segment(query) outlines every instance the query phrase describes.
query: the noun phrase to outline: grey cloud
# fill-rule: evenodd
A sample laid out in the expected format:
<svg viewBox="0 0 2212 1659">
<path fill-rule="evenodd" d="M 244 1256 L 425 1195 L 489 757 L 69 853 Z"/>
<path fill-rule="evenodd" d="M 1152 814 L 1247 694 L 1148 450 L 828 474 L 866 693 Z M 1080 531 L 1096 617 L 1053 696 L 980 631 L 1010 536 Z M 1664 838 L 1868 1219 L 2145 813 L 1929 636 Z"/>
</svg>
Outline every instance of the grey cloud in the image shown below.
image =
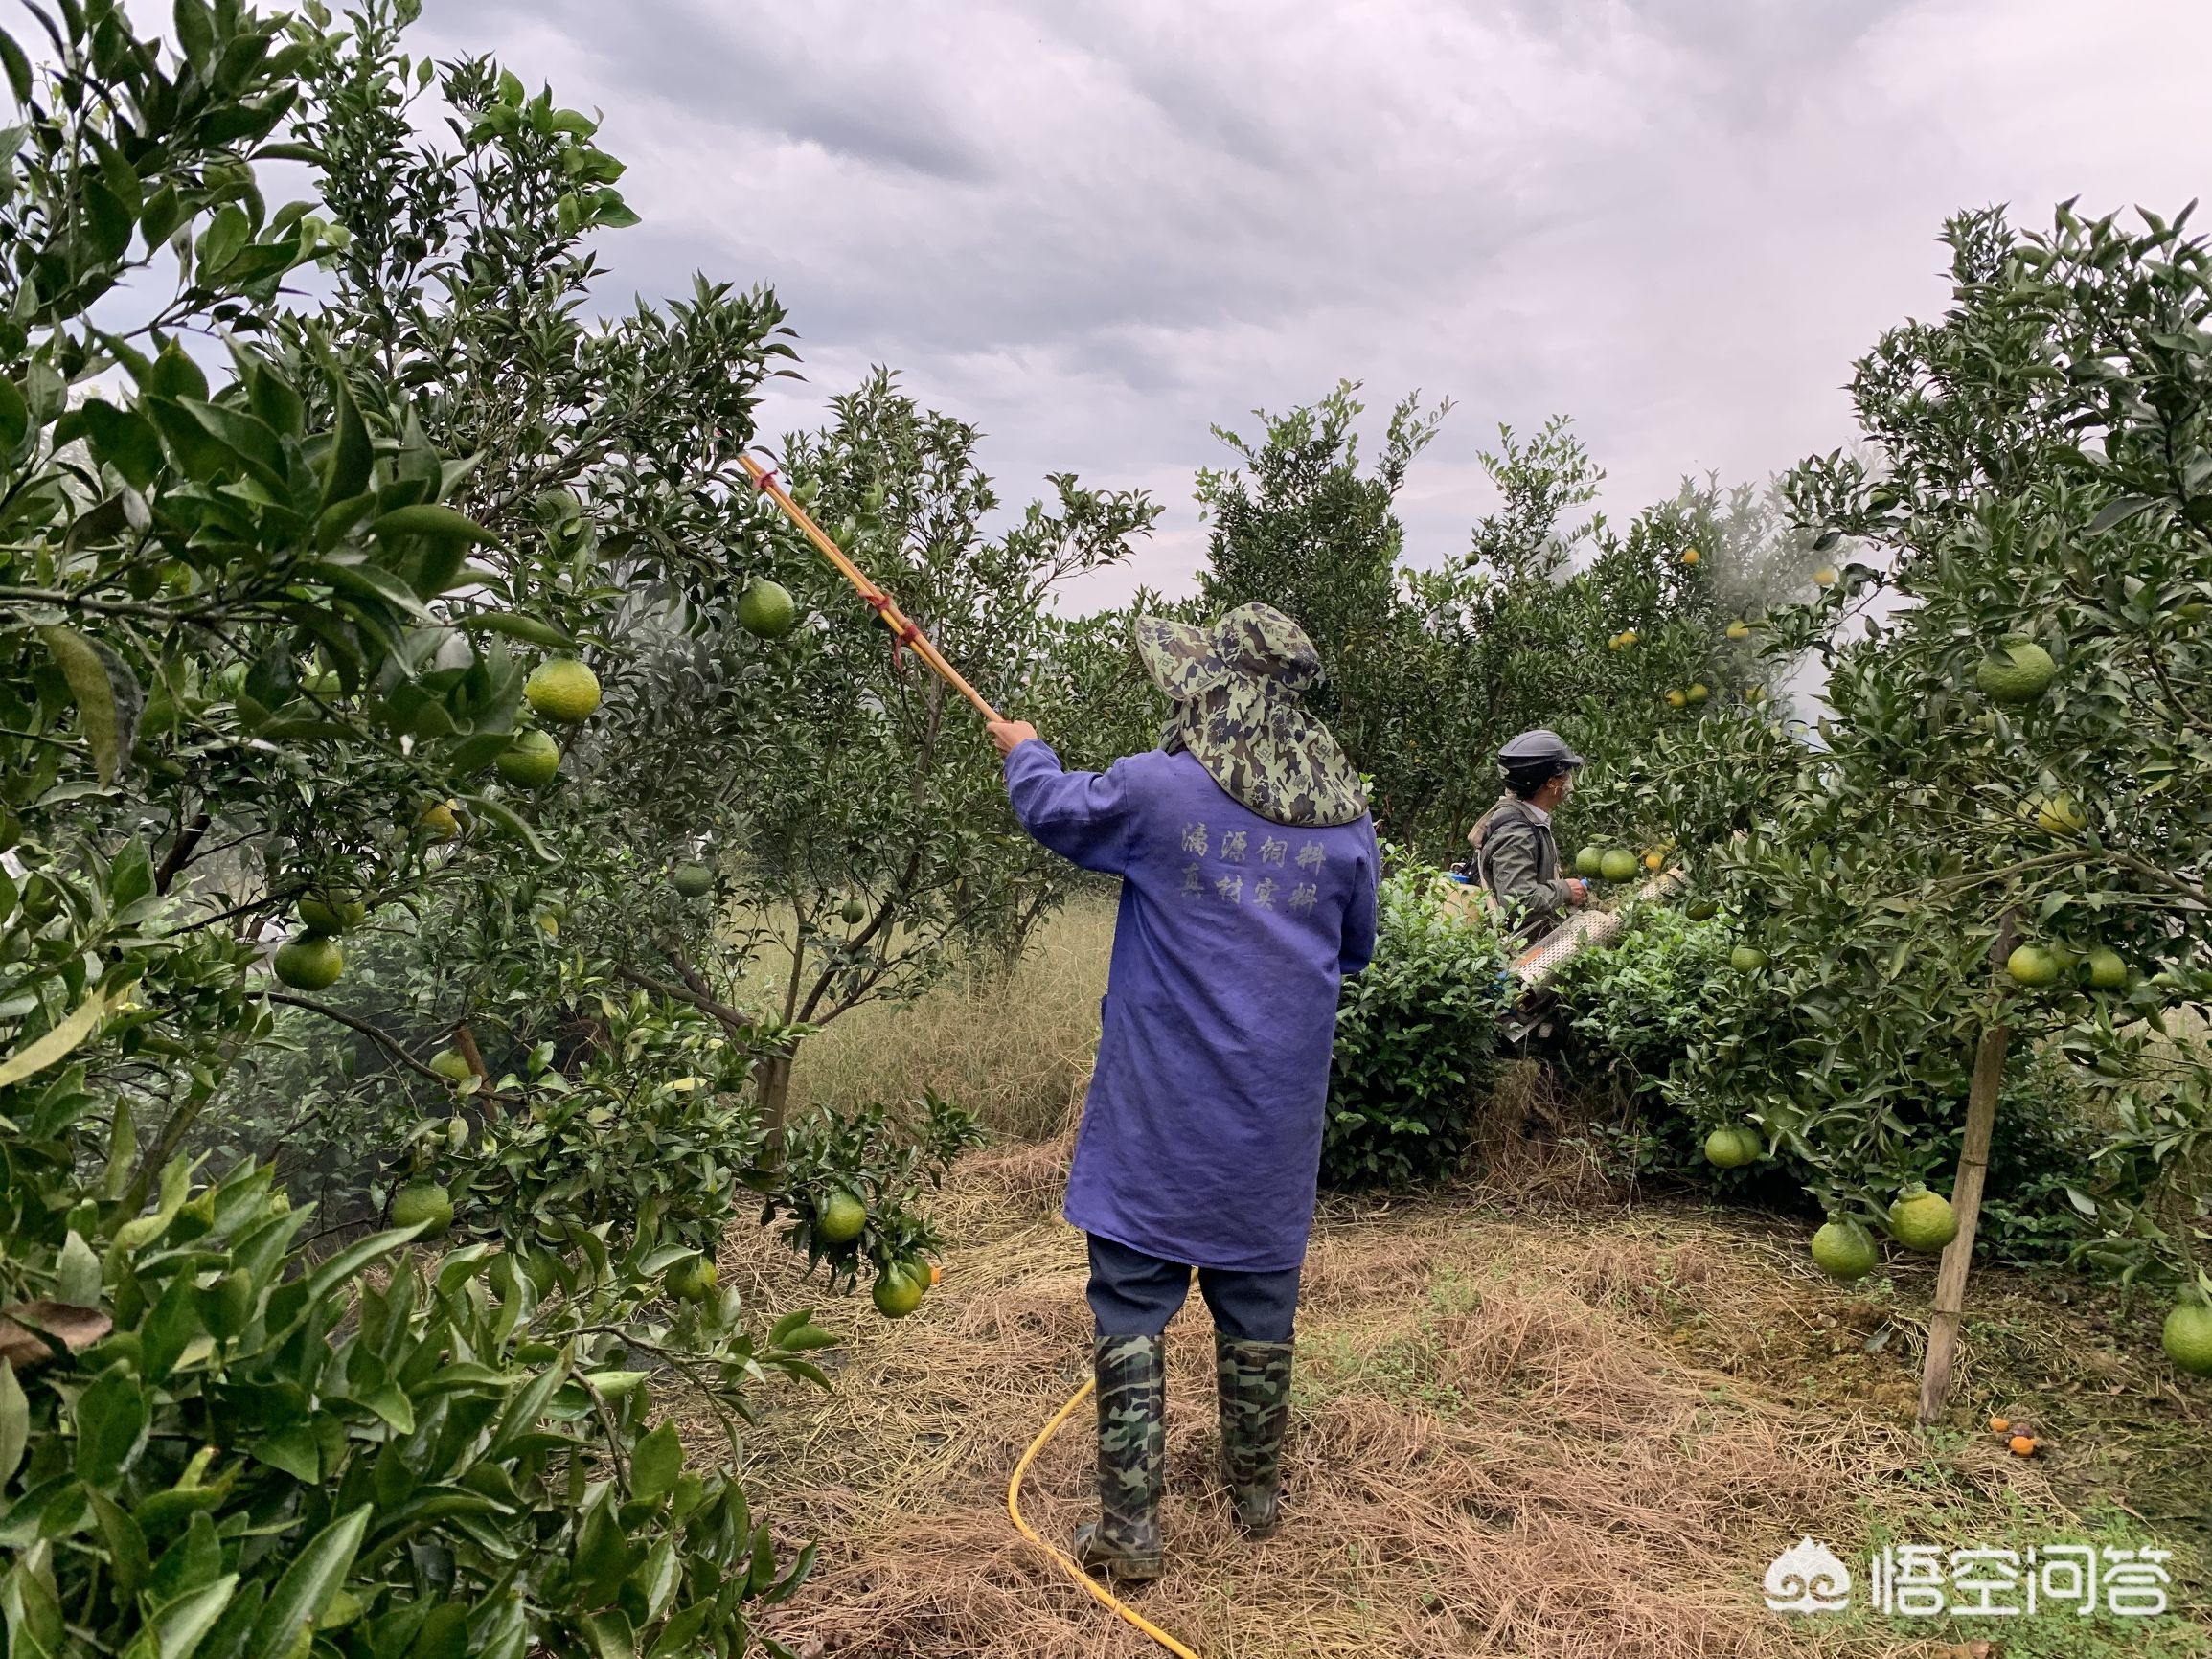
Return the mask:
<svg viewBox="0 0 2212 1659">
<path fill-rule="evenodd" d="M 1128 579 L 1182 586 L 1203 538 L 1187 496 L 1192 468 L 1223 461 L 1207 426 L 1315 398 L 1343 375 L 1365 379 L 1378 406 L 1416 384 L 1459 401 L 1403 503 L 1416 557 L 1455 549 L 1488 500 L 1475 457 L 1498 422 L 1572 412 L 1611 477 L 1606 505 L 1620 519 L 1691 471 L 1755 478 L 1851 437 L 1841 383 L 1881 329 L 1945 302 L 1935 233 L 1948 211 L 2006 198 L 2032 223 L 2060 196 L 2173 208 L 2199 191 L 2207 154 L 2191 68 L 2212 45 L 2212 11 L 2192 0 L 2085 9 L 2071 0 L 1122 0 L 1110 6 L 1050 0 L 820 0 L 802 8 L 650 0 L 612 9 L 578 0 L 432 0 L 423 32 L 437 51 L 489 50 L 571 104 L 605 108 L 604 144 L 632 164 L 626 189 L 647 224 L 605 240 L 606 304 L 682 291 L 691 272 L 776 285 L 798 326 L 807 381 L 778 390 L 768 429 L 818 419 L 822 398 L 879 361 L 992 436 L 985 456 L 1016 500 L 1049 469 L 1155 489 L 1172 511 Z"/>
</svg>

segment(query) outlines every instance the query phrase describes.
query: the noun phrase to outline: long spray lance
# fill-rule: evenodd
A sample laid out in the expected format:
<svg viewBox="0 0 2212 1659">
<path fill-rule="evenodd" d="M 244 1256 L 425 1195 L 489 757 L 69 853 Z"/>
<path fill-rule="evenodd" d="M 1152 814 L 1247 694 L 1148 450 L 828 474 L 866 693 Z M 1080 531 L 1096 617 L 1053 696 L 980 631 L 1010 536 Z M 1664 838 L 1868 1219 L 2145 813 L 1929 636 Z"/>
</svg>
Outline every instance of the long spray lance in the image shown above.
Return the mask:
<svg viewBox="0 0 2212 1659">
<path fill-rule="evenodd" d="M 775 471 L 743 453 L 739 458 L 756 488 L 771 499 L 852 585 L 864 602 L 878 613 L 894 635 L 895 650 L 900 643 L 912 648 L 918 656 L 988 720 L 997 721 L 1003 718 L 946 660 L 889 595 L 874 583 L 777 480 Z"/>
</svg>

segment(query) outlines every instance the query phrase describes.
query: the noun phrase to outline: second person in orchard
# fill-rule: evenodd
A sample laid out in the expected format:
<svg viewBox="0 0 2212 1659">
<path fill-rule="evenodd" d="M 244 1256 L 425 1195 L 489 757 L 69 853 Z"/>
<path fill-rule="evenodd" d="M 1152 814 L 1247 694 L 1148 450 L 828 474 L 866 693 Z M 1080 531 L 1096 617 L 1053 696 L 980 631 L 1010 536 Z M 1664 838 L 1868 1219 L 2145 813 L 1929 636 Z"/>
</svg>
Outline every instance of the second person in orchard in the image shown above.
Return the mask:
<svg viewBox="0 0 2212 1659">
<path fill-rule="evenodd" d="M 1255 1537 L 1275 1531 L 1299 1277 L 1312 1217 L 1340 980 L 1366 967 L 1375 941 L 1379 852 L 1360 778 L 1332 735 L 1299 702 L 1322 666 L 1304 630 L 1272 606 L 1244 604 L 1208 630 L 1150 617 L 1135 624 L 1137 653 L 1172 707 L 1161 746 L 1096 772 L 1068 772 L 1027 721 L 992 723 L 1012 807 L 1024 829 L 1047 849 L 1123 882 L 1097 1060 L 1075 1149 L 1063 1214 L 1087 1234 L 1098 1409 L 1101 1519 L 1079 1530 L 1074 1547 L 1086 1569 L 1129 1580 L 1157 1578 L 1163 1567 L 1159 1507 L 1164 1476 L 1164 1329 L 1188 1296 L 1193 1270 L 1214 1321 L 1223 1470 L 1241 1524 Z"/>
</svg>

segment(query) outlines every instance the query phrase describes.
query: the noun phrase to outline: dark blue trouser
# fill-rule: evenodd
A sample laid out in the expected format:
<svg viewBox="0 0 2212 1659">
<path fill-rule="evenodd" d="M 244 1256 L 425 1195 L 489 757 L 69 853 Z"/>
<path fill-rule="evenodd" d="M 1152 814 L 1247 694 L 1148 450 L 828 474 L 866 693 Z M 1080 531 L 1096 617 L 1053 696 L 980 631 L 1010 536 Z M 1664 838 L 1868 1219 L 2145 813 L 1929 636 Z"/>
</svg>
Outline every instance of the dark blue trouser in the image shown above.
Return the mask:
<svg viewBox="0 0 2212 1659">
<path fill-rule="evenodd" d="M 1158 1336 L 1187 1299 L 1193 1267 L 1160 1259 L 1096 1235 L 1088 1235 L 1090 1276 L 1086 1294 L 1100 1337 Z M 1299 1267 L 1272 1272 L 1247 1272 L 1197 1267 L 1199 1289 L 1220 1332 L 1234 1340 L 1282 1342 L 1291 1340 L 1300 1279 Z"/>
</svg>

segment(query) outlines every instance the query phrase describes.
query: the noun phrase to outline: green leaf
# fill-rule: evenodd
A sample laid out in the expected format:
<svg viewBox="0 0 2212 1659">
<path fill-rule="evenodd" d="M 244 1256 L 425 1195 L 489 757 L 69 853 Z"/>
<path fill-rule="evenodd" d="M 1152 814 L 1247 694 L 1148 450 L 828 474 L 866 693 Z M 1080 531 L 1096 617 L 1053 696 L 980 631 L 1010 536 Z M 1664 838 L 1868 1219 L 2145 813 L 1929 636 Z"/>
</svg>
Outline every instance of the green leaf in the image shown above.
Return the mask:
<svg viewBox="0 0 2212 1659">
<path fill-rule="evenodd" d="M 323 501 L 325 510 L 366 493 L 372 477 L 374 454 L 369 433 L 343 375 L 332 369 L 330 379 L 336 419 L 323 480 Z"/>
<path fill-rule="evenodd" d="M 39 1037 L 14 1050 L 0 1066 L 0 1087 L 13 1085 L 60 1060 L 94 1034 L 115 1000 L 96 989 L 70 1014 Z"/>
<path fill-rule="evenodd" d="M 2123 495 L 2109 503 L 2093 516 L 2087 527 L 2088 534 L 2097 534 L 2114 528 L 2157 505 L 2155 498 L 2143 496 Z"/>
<path fill-rule="evenodd" d="M 191 1659 L 229 1605 L 240 1579 L 234 1572 L 168 1603 L 146 1624 L 125 1652 L 125 1659 Z"/>
<path fill-rule="evenodd" d="M 68 685 L 77 705 L 80 722 L 103 784 L 113 783 L 137 739 L 137 728 L 145 698 L 134 673 L 109 647 L 65 625 L 52 623 L 36 630 Z"/>
<path fill-rule="evenodd" d="M 4 64 L 11 89 L 18 106 L 29 104 L 35 84 L 31 64 L 20 47 L 6 31 L 0 29 L 0 64 Z"/>
<path fill-rule="evenodd" d="M 457 616 L 452 619 L 454 626 L 466 631 L 489 631 L 554 648 L 573 651 L 578 648 L 573 637 L 554 625 L 533 617 L 503 611 L 477 611 Z"/>
<path fill-rule="evenodd" d="M 638 1441 L 632 1452 L 630 1475 L 632 1497 L 642 1501 L 656 1501 L 672 1491 L 683 1466 L 683 1447 L 673 1424 L 664 1422 Z"/>
<path fill-rule="evenodd" d="M 66 1236 L 56 1264 L 55 1299 L 80 1307 L 95 1307 L 99 1305 L 102 1281 L 101 1261 L 81 1234 L 73 1231 Z M 128 1105 L 119 1101 L 115 1108 L 119 1113 L 128 1115 Z"/>
<path fill-rule="evenodd" d="M 98 1488 L 114 1482 L 135 1458 L 144 1443 L 150 1420 L 150 1407 L 143 1385 L 125 1371 L 112 1370 L 96 1378 L 79 1398 L 75 1413 L 78 1435 L 74 1467 L 78 1477 Z"/>
<path fill-rule="evenodd" d="M 29 1432 L 29 1403 L 16 1378 L 11 1361 L 0 1357 L 0 1487 L 4 1487 L 20 1464 L 28 1443 Z"/>
<path fill-rule="evenodd" d="M 284 1659 L 305 1648 L 303 1630 L 310 1640 L 312 1629 L 351 1567 L 373 1511 L 373 1505 L 362 1505 L 324 1529 L 297 1554 L 276 1586 L 248 1637 L 244 1659 Z"/>
<path fill-rule="evenodd" d="M 545 863 L 555 862 L 554 855 L 541 842 L 533 827 L 504 804 L 485 796 L 466 795 L 459 798 L 465 807 L 513 833 L 525 843 L 534 857 Z"/>
<path fill-rule="evenodd" d="M 140 1527 L 116 1502 L 96 1489 L 87 1489 L 87 1495 L 108 1554 L 109 1568 L 118 1597 L 126 1601 L 135 1598 L 148 1577 L 150 1565 L 147 1542 Z"/>
<path fill-rule="evenodd" d="M 30 429 L 30 411 L 21 392 L 11 379 L 0 376 L 0 450 L 12 450 L 20 443 Z"/>
<path fill-rule="evenodd" d="M 370 528 L 379 539 L 414 535 L 490 546 L 501 546 L 497 536 L 451 508 L 436 503 L 422 503 L 399 508 L 377 517 Z"/>
<path fill-rule="evenodd" d="M 307 1485 L 314 1486 L 320 1479 L 319 1443 L 314 1433 L 304 1425 L 294 1425 L 248 1443 L 246 1449 L 251 1456 Z"/>
<path fill-rule="evenodd" d="M 99 399 L 90 399 L 78 410 L 93 455 L 101 462 L 114 466 L 132 487 L 143 491 L 149 487 L 163 468 L 165 458 L 158 433 L 150 421 L 135 411 L 120 409 Z"/>
</svg>

